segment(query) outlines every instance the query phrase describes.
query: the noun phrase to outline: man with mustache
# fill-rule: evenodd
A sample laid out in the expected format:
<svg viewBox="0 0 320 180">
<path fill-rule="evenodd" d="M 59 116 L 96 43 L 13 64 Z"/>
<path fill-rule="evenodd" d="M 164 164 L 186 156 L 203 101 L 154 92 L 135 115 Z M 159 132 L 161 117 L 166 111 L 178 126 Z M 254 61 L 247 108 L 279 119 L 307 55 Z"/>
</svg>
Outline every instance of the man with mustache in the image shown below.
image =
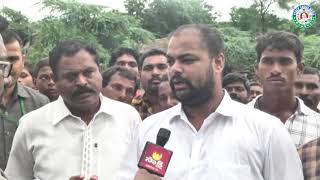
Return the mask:
<svg viewBox="0 0 320 180">
<path fill-rule="evenodd" d="M 263 94 L 257 97 L 248 104 L 260 110 L 275 116 L 279 118 L 288 130 L 294 143 L 298 147 L 303 144 L 320 136 L 320 115 L 309 108 L 304 104 L 302 100 L 295 96 L 294 89 L 294 84 L 298 76 L 303 70 L 304 64 L 303 66 L 302 58 L 304 46 L 297 36 L 291 33 L 279 31 L 277 32 L 271 32 L 258 38 L 256 47 L 257 57 L 257 62 L 255 66 L 256 75 L 258 75 L 263 87 Z"/>
<path fill-rule="evenodd" d="M 248 102 L 249 92 L 250 91 L 249 80 L 244 76 L 238 73 L 229 73 L 223 77 L 223 88 L 225 88 L 229 94 L 232 99 L 241 103 L 245 104 Z"/>
<path fill-rule="evenodd" d="M 5 171 L 9 179 L 23 179 L 27 180 L 36 179 L 56 180 L 59 179 L 81 180 L 86 179 L 114 179 L 114 176 L 133 136 L 133 132 L 138 124 L 141 120 L 137 111 L 130 105 L 107 98 L 100 93 L 102 88 L 102 77 L 99 71 L 99 66 L 100 62 L 96 49 L 91 45 L 81 41 L 71 40 L 61 42 L 50 52 L 49 59 L 49 63 L 54 75 L 54 80 L 60 96 L 57 100 L 50 103 L 45 106 L 22 117 L 21 122 L 15 136 L 7 167 Z"/>
<path fill-rule="evenodd" d="M 161 109 L 159 106 L 159 97 L 158 99 L 159 91 L 159 87 L 160 83 L 168 78 L 168 70 L 167 57 L 165 52 L 159 49 L 151 49 L 143 54 L 140 58 L 139 66 L 141 70 L 140 79 L 141 83 L 144 93 L 142 96 L 134 98 L 132 103 L 140 113 L 142 119 L 144 119 L 152 114 L 159 112 Z"/>
<path fill-rule="evenodd" d="M 34 80 L 36 88 L 43 94 L 47 96 L 51 102 L 56 100 L 57 99 L 59 95 L 53 78 L 53 73 L 49 64 L 49 60 L 48 58 L 44 58 L 37 63 L 34 72 Z"/>
<path fill-rule="evenodd" d="M 308 107 L 315 111 L 319 113 L 320 112 L 317 108 L 317 104 L 318 105 L 320 101 L 320 95 L 316 92 L 320 90 L 320 75 L 318 70 L 314 68 L 310 67 L 305 67 L 302 74 L 300 74 L 295 82 L 295 94 L 301 98 Z"/>
<path fill-rule="evenodd" d="M 49 102 L 49 99 L 45 96 L 37 91 L 22 84 L 17 81 L 24 67 L 25 55 L 22 51 L 23 45 L 21 38 L 14 32 L 10 30 L 7 30 L 1 33 L 3 38 L 4 44 L 7 51 L 7 59 L 12 65 L 12 70 L 9 77 L 5 78 L 5 84 L 4 95 L 0 98 L 2 98 L 2 102 L 0 106 L 1 115 L 0 120 L 0 139 L 0 168 L 5 169 L 11 147 L 12 141 L 16 130 L 19 123 L 19 119 L 25 114 L 41 107 Z"/>
<path fill-rule="evenodd" d="M 183 25 L 171 34 L 168 46 L 169 77 L 174 96 L 181 102 L 175 106 L 162 112 L 152 115 L 142 122 L 138 129 L 137 136 L 132 145 L 130 151 L 127 155 L 123 164 L 117 180 L 154 180 L 158 179 L 167 180 L 243 180 L 303 180 L 300 160 L 297 151 L 286 130 L 277 118 L 232 100 L 226 91 L 222 87 L 222 75 L 225 64 L 224 45 L 223 38 L 217 30 L 209 26 L 197 25 Z M 161 178 L 143 169 L 138 169 L 137 164 L 146 142 L 149 141 L 154 143 L 160 128 L 165 128 L 171 131 L 171 135 L 165 147 L 173 152 L 166 174 Z"/>
</svg>

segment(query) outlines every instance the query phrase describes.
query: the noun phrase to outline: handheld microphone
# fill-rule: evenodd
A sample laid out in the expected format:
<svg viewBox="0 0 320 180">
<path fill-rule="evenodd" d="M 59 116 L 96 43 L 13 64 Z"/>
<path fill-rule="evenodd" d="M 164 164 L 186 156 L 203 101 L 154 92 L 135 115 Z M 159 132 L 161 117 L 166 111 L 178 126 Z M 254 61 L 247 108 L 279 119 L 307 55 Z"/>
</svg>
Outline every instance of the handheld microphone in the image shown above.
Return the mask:
<svg viewBox="0 0 320 180">
<path fill-rule="evenodd" d="M 148 141 L 147 142 L 145 146 L 139 161 L 138 166 L 140 168 L 146 169 L 148 171 L 159 176 L 164 177 L 171 158 L 173 152 L 164 148 L 165 145 L 168 141 L 171 133 L 169 130 L 161 127 L 157 135 L 156 144 L 152 143 Z"/>
</svg>

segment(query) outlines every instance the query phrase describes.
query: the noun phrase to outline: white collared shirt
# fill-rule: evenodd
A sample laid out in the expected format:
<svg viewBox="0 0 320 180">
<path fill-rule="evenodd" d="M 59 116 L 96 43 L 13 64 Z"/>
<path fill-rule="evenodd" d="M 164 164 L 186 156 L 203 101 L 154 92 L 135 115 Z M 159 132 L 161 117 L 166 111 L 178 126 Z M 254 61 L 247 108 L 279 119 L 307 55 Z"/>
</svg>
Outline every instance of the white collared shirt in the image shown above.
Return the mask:
<svg viewBox="0 0 320 180">
<path fill-rule="evenodd" d="M 65 105 L 61 97 L 56 101 L 50 103 L 37 110 L 27 114 L 21 118 L 19 127 L 15 135 L 7 167 L 5 172 L 9 179 L 16 180 L 29 180 L 33 179 L 50 180 L 66 180 L 73 176 L 88 173 L 93 175 L 97 175 L 99 179 L 106 180 L 113 180 L 114 176 L 127 149 L 134 136 L 134 131 L 141 120 L 137 111 L 129 105 L 104 97 L 100 94 L 101 105 L 99 111 L 94 115 L 93 119 L 88 125 L 78 117 L 71 114 L 69 110 Z"/>
<path fill-rule="evenodd" d="M 305 143 L 306 143 L 319 137 L 320 137 L 320 114 L 314 111 L 305 105 L 303 101 L 300 98 L 296 97 L 297 101 L 298 99 L 298 104 L 297 109 L 294 114 L 291 115 L 284 124 L 292 138 L 294 143 L 295 143 L 296 147 L 299 147 Z M 258 99 L 259 98 L 263 97 L 262 96 L 261 94 L 254 99 L 250 102 L 247 104 L 259 110 Z"/>
<path fill-rule="evenodd" d="M 197 131 L 188 120 L 180 104 L 169 109 L 151 116 L 146 119 L 140 124 L 138 132 L 130 150 L 127 154 L 122 164 L 116 180 L 132 180 L 138 169 L 137 167 L 138 161 L 145 145 L 146 141 L 156 142 L 156 137 L 158 132 L 161 127 L 171 130 L 171 136 L 165 148 L 174 151 L 165 176 L 162 180 L 272 180 L 303 180 L 302 168 L 300 160 L 294 145 L 287 131 L 278 119 L 274 117 L 250 107 L 231 100 L 230 96 L 225 91 L 223 99 L 216 111 L 209 115 L 205 120 L 201 128 Z"/>
</svg>

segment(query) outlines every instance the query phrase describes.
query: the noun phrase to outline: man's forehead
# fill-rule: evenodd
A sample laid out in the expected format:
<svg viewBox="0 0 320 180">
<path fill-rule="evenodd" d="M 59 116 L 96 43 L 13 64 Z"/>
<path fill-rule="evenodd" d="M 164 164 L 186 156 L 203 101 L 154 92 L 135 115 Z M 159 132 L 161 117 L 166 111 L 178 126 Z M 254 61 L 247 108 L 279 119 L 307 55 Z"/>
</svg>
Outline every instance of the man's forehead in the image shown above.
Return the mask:
<svg viewBox="0 0 320 180">
<path fill-rule="evenodd" d="M 309 83 L 313 82 L 311 83 L 319 83 L 320 81 L 319 76 L 315 74 L 302 74 L 297 77 L 297 82 L 302 82 Z"/>
<path fill-rule="evenodd" d="M 242 85 L 243 87 L 244 83 L 245 82 L 239 81 L 235 81 L 231 82 L 225 86 L 237 86 Z"/>
<path fill-rule="evenodd" d="M 191 31 L 181 32 L 180 34 L 172 36 L 169 41 L 168 46 L 167 54 L 170 56 L 176 56 L 179 54 L 175 54 L 177 53 L 181 54 L 182 53 L 188 53 L 185 51 L 190 50 L 196 50 L 200 48 L 201 49 L 207 49 L 203 41 L 202 42 L 202 37 L 198 31 L 199 30 L 189 30 Z"/>
<path fill-rule="evenodd" d="M 167 59 L 166 56 L 162 55 L 154 55 L 146 57 L 144 61 L 143 62 L 143 66 L 148 65 L 152 65 L 165 64 L 167 63 Z"/>
<path fill-rule="evenodd" d="M 128 54 L 124 54 L 122 55 L 117 58 L 117 62 L 120 61 L 136 61 L 134 57 L 132 55 Z"/>
</svg>

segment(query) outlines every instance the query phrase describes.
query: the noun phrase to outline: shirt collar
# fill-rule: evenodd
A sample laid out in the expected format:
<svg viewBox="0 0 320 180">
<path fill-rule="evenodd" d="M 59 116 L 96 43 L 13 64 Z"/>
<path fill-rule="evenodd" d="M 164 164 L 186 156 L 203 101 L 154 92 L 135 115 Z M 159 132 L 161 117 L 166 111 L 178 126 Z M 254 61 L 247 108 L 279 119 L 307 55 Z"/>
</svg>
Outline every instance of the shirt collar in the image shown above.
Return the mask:
<svg viewBox="0 0 320 180">
<path fill-rule="evenodd" d="M 14 94 L 15 94 L 20 97 L 26 98 L 30 97 L 30 96 L 26 90 L 24 89 L 27 87 L 23 87 L 25 86 L 19 83 L 17 83 L 16 86 Z"/>
<path fill-rule="evenodd" d="M 233 101 L 229 95 L 226 90 L 223 90 L 223 95 L 224 93 L 222 100 L 216 110 L 216 111 L 211 113 L 208 117 L 212 115 L 213 113 L 217 113 L 223 116 L 230 117 L 232 117 L 234 114 L 235 110 L 231 110 L 229 109 L 233 109 L 234 105 L 238 102 Z M 184 111 L 183 110 L 182 105 L 183 104 L 179 103 L 175 106 L 171 108 L 173 108 L 172 111 L 169 112 L 168 117 L 170 117 L 170 122 L 179 119 L 186 121 L 188 121 L 188 119 Z"/>
<path fill-rule="evenodd" d="M 295 111 L 295 113 L 300 114 L 308 115 L 309 113 L 307 112 L 309 112 L 308 108 L 304 103 L 299 97 L 295 96 L 295 99 L 296 97 L 298 103 L 297 108 Z M 250 104 L 253 103 L 254 107 L 255 108 L 261 110 L 260 108 L 259 101 L 259 100 L 262 96 L 263 95 L 258 95 L 254 100 L 253 98 L 252 102 L 250 102 Z"/>
<path fill-rule="evenodd" d="M 303 100 L 302 100 L 298 97 L 295 98 L 298 100 L 298 104 L 296 112 L 299 114 L 301 114 L 308 115 L 309 113 L 309 108 L 304 104 Z"/>
<path fill-rule="evenodd" d="M 65 104 L 62 97 L 60 95 L 59 98 L 55 101 L 50 103 L 50 104 L 53 103 L 53 107 L 52 109 L 53 113 L 55 116 L 55 118 L 53 118 L 52 123 L 54 125 L 58 124 L 61 121 L 67 117 L 70 116 L 77 118 L 79 118 L 72 114 Z M 97 112 L 96 115 L 100 113 L 104 113 L 112 116 L 112 112 L 113 112 L 112 108 L 114 107 L 110 106 L 110 101 L 113 101 L 106 97 L 104 97 L 100 92 L 99 96 L 100 100 L 101 103 L 100 108 Z"/>
</svg>

